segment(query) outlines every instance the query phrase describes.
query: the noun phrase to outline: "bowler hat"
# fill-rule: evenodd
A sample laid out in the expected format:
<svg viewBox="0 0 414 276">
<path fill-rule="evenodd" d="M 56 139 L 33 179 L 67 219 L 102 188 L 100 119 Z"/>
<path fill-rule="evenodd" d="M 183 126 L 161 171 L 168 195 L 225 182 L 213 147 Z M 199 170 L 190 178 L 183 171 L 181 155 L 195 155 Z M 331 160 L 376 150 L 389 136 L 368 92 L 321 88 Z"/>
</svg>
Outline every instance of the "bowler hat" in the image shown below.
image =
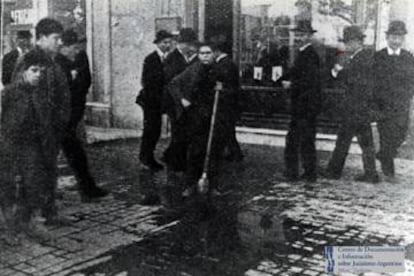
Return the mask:
<svg viewBox="0 0 414 276">
<path fill-rule="evenodd" d="M 390 35 L 403 35 L 407 34 L 407 31 L 406 26 L 404 22 L 399 20 L 396 20 L 389 23 L 388 29 L 386 32 L 386 34 Z"/>
<path fill-rule="evenodd" d="M 345 43 L 354 40 L 363 40 L 363 39 L 365 36 L 359 26 L 354 25 L 352 26 L 348 26 L 344 28 L 343 33 L 343 38 L 339 40 Z"/>
<path fill-rule="evenodd" d="M 311 21 L 307 20 L 299 20 L 297 23 L 296 27 L 290 30 L 296 32 L 313 33 L 318 32 L 312 28 Z"/>
<path fill-rule="evenodd" d="M 17 34 L 17 38 L 20 39 L 31 39 L 32 37 L 32 35 L 30 31 L 26 30 L 21 30 L 23 31 L 18 31 Z"/>
<path fill-rule="evenodd" d="M 70 29 L 63 32 L 62 37 L 62 43 L 67 46 L 69 46 L 75 44 L 79 42 L 78 40 L 78 36 L 76 32 L 74 30 Z"/>
<path fill-rule="evenodd" d="M 196 42 L 198 39 L 196 34 L 192 28 L 184 28 L 182 29 L 181 29 L 179 34 L 178 41 L 179 42 Z"/>
<path fill-rule="evenodd" d="M 165 30 L 161 30 L 157 32 L 156 35 L 155 39 L 154 39 L 153 43 L 157 44 L 158 43 L 165 39 L 170 38 L 174 37 L 173 36 L 171 33 Z"/>
</svg>

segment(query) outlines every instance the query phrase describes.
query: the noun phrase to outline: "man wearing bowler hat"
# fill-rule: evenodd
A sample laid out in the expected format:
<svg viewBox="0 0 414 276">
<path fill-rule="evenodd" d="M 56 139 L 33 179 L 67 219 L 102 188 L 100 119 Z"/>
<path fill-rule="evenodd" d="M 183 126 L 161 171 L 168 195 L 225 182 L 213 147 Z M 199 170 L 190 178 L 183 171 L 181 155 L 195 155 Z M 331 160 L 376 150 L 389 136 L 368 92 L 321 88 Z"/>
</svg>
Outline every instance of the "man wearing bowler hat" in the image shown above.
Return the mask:
<svg viewBox="0 0 414 276">
<path fill-rule="evenodd" d="M 409 117 L 410 103 L 412 99 L 414 90 L 414 80 L 413 76 L 414 68 L 414 58 L 412 54 L 401 48 L 403 47 L 407 30 L 404 22 L 398 20 L 390 22 L 386 33 L 387 47 L 376 53 L 375 58 L 375 94 L 374 94 L 379 113 L 378 128 L 380 139 L 380 149 L 376 156 L 381 163 L 383 173 L 393 181 L 395 174 L 394 163 L 394 159 L 400 146 L 405 140 L 409 124 Z"/>
<path fill-rule="evenodd" d="M 282 77 L 282 84 L 285 89 L 290 89 L 291 97 L 291 120 L 288 133 L 286 138 L 285 157 L 285 164 L 286 168 L 285 175 L 288 180 L 294 181 L 299 179 L 299 155 L 300 155 L 303 161 L 304 172 L 300 178 L 308 182 L 315 182 L 317 178 L 316 169 L 316 164 L 317 160 L 316 155 L 315 141 L 316 131 L 316 118 L 320 111 L 321 103 L 320 59 L 312 44 L 312 39 L 313 33 L 317 31 L 313 29 L 310 21 L 304 20 L 298 22 L 297 27 L 293 29 L 300 48 L 292 68 L 286 75 Z"/>
<path fill-rule="evenodd" d="M 164 109 L 171 121 L 171 142 L 164 154 L 168 169 L 177 172 L 183 172 L 185 169 L 186 151 L 185 124 L 185 114 L 182 114 L 175 108 L 181 104 L 186 107 L 187 103 L 176 102 L 182 100 L 175 97 L 171 92 L 171 90 L 167 89 L 165 94 L 164 103 Z M 197 34 L 190 28 L 183 28 L 179 34 L 177 47 L 169 56 L 165 64 L 165 70 L 167 83 L 169 83 L 177 76 L 181 73 L 191 64 L 196 60 L 197 52 Z"/>
<path fill-rule="evenodd" d="M 171 44 L 172 34 L 164 30 L 161 30 L 156 33 L 156 36 L 153 42 L 156 46 L 156 50 L 154 51 L 145 58 L 143 66 L 142 78 L 141 80 L 143 88 L 141 96 L 143 101 L 144 125 L 140 154 L 140 160 L 143 165 L 154 171 L 158 171 L 163 169 L 163 166 L 154 159 L 154 151 L 157 143 L 160 137 L 162 121 L 161 104 L 164 86 L 166 85 L 166 79 L 164 71 L 164 65 L 167 55 L 171 48 Z"/>
<path fill-rule="evenodd" d="M 5 55 L 3 59 L 2 80 L 2 84 L 6 85 L 10 83 L 15 66 L 17 62 L 18 58 L 29 51 L 31 47 L 31 43 L 32 35 L 30 31 L 23 30 L 17 32 L 16 44 L 16 48 L 10 52 Z"/>
<path fill-rule="evenodd" d="M 341 80 L 345 87 L 345 97 L 342 103 L 343 110 L 342 115 L 341 125 L 337 136 L 336 145 L 328 166 L 325 177 L 339 180 L 341 176 L 350 145 L 355 135 L 362 150 L 362 159 L 365 173 L 355 178 L 356 181 L 364 181 L 373 183 L 377 183 L 379 179 L 376 169 L 375 160 L 375 151 L 371 126 L 370 123 L 374 121 L 373 102 L 373 80 L 372 69 L 374 52 L 369 49 L 364 49 L 363 42 L 365 36 L 358 26 L 347 26 L 343 32 L 343 41 L 345 45 L 345 50 L 344 57 L 339 57 L 341 64 L 337 63 L 332 70 L 331 73 L 334 78 Z"/>
</svg>

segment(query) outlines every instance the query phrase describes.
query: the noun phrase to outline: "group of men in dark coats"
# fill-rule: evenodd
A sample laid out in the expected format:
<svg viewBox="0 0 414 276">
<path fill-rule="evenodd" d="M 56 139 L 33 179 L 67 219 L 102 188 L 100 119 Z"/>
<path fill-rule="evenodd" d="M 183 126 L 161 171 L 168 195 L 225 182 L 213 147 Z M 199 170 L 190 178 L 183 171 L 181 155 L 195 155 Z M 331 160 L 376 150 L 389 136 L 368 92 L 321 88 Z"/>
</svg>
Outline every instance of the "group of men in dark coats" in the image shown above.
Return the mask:
<svg viewBox="0 0 414 276">
<path fill-rule="evenodd" d="M 358 27 L 352 26 L 345 29 L 344 34 L 344 42 L 348 52 L 344 64 L 337 64 L 331 73 L 336 77 L 343 78 L 346 89 L 342 125 L 339 131 L 335 149 L 327 170 L 327 176 L 336 179 L 340 177 L 348 150 L 353 136 L 357 136 L 362 152 L 362 158 L 364 169 L 364 174 L 355 178 L 355 180 L 376 183 L 380 180 L 376 169 L 375 158 L 380 161 L 382 170 L 388 181 L 395 182 L 394 158 L 396 157 L 398 149 L 405 140 L 408 128 L 410 103 L 414 94 L 414 81 L 412 77 L 414 70 L 414 58 L 412 54 L 402 48 L 407 30 L 404 22 L 396 20 L 390 23 L 386 33 L 387 47 L 375 53 L 371 50 L 363 49 L 363 43 L 364 35 Z M 372 122 L 377 122 L 380 144 L 380 149 L 376 155 L 371 126 Z"/>
<path fill-rule="evenodd" d="M 225 44 L 217 42 L 215 46 L 207 44 L 198 44 L 195 32 L 191 29 L 185 28 L 180 31 L 177 41 L 177 47 L 163 51 L 163 43 L 169 44 L 172 36 L 167 31 L 159 31 L 154 42 L 158 48 L 145 59 L 142 78 L 143 89 L 137 99 L 144 111 L 144 132 L 141 146 L 140 159 L 143 165 L 154 171 L 161 170 L 162 166 L 154 159 L 154 148 L 159 137 L 160 119 L 150 123 L 148 119 L 154 121 L 147 113 L 156 111 L 159 119 L 162 113 L 168 114 L 171 125 L 171 138 L 170 143 L 163 155 L 163 160 L 167 166 L 167 188 L 178 190 L 176 179 L 182 179 L 186 188 L 183 192 L 184 197 L 194 192 L 195 182 L 201 176 L 206 150 L 214 97 L 214 89 L 217 81 L 224 84 L 223 91 L 219 105 L 212 149 L 211 153 L 209 175 L 212 180 L 212 189 L 217 193 L 217 179 L 219 163 L 225 146 L 229 144 L 230 150 L 238 151 L 235 155 L 241 156 L 241 151 L 236 139 L 234 131 L 237 113 L 237 92 L 239 88 L 239 80 L 237 68 L 221 46 Z M 161 51 L 165 57 L 168 51 L 170 51 L 165 59 L 161 57 Z M 157 132 L 151 132 L 152 128 L 157 128 Z"/>
<path fill-rule="evenodd" d="M 390 181 L 394 181 L 395 174 L 394 161 L 398 149 L 405 140 L 408 128 L 410 104 L 414 93 L 414 80 L 412 76 L 414 69 L 414 59 L 412 54 L 402 48 L 407 31 L 403 21 L 392 21 L 386 33 L 388 46 L 384 49 L 376 53 L 371 49 L 366 49 L 363 44 L 365 36 L 359 27 L 355 26 L 345 27 L 342 40 L 345 45 L 345 51 L 340 53 L 338 60 L 331 72 L 332 77 L 338 80 L 343 86 L 345 93 L 341 106 L 341 112 L 342 116 L 335 148 L 327 168 L 322 173 L 326 178 L 339 179 L 341 175 L 352 139 L 356 136 L 362 151 L 364 174 L 356 177 L 355 180 L 375 183 L 379 182 L 379 176 L 376 169 L 376 158 L 380 161 L 383 173 Z M 298 26 L 294 29 L 301 45 L 293 66 L 289 72 L 281 78 L 283 87 L 291 89 L 291 122 L 286 139 L 285 158 L 286 171 L 285 176 L 290 180 L 302 179 L 309 182 L 315 182 L 317 178 L 315 141 L 316 129 L 316 118 L 321 108 L 320 60 L 311 43 L 311 35 L 315 32 L 312 28 L 309 21 L 299 21 Z M 377 122 L 380 141 L 380 150 L 376 155 L 375 151 L 371 123 Z M 304 173 L 299 177 L 299 154 L 302 158 Z"/>
</svg>

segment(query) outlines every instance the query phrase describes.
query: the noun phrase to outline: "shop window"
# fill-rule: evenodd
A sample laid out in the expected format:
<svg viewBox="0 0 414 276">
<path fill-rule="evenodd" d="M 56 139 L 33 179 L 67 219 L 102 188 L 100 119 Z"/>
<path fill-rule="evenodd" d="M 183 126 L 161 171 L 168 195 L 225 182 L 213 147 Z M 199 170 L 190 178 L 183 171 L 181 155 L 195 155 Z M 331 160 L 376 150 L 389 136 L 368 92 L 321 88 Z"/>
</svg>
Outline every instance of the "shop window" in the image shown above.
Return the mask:
<svg viewBox="0 0 414 276">
<path fill-rule="evenodd" d="M 317 30 L 314 36 L 316 48 L 320 55 L 323 66 L 322 71 L 327 73 L 336 60 L 336 53 L 344 46 L 339 43 L 344 27 L 354 24 L 361 26 L 366 36 L 365 43 L 366 47 L 374 47 L 376 39 L 377 6 L 378 0 L 281 0 L 267 1 L 268 4 L 262 4 L 257 0 L 241 0 L 241 5 L 239 47 L 239 59 L 242 81 L 243 85 L 253 86 L 277 87 L 279 78 L 292 64 L 298 48 L 295 42 L 294 33 L 290 31 L 299 20 L 311 20 L 313 29 Z M 329 73 L 325 75 L 324 87 L 329 87 L 333 85 L 328 80 Z"/>
</svg>

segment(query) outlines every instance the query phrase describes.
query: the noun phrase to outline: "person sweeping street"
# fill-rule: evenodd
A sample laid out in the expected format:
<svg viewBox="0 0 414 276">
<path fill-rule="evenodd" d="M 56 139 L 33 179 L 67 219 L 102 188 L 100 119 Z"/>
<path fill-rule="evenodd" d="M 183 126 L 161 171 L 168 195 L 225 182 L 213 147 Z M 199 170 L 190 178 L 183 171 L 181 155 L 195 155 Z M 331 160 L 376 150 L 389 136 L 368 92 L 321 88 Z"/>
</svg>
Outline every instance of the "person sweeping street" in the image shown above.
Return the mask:
<svg viewBox="0 0 414 276">
<path fill-rule="evenodd" d="M 226 105 L 234 95 L 234 91 L 228 88 L 221 78 L 222 74 L 219 74 L 215 63 L 214 46 L 210 44 L 206 43 L 200 45 L 198 52 L 198 61 L 189 67 L 180 75 L 173 80 L 169 86 L 170 93 L 174 96 L 175 102 L 180 105 L 182 110 L 186 112 L 187 119 L 186 123 L 185 134 L 188 142 L 187 157 L 187 167 L 185 173 L 185 189 L 182 195 L 188 197 L 194 194 L 198 183 L 203 173 L 203 167 L 207 151 L 207 147 L 215 97 L 218 82 L 224 83 L 219 99 L 215 116 L 214 130 L 212 136 L 210 152 L 207 173 L 209 184 L 209 193 L 212 195 L 220 195 L 218 182 L 220 162 L 226 140 L 229 136 L 228 132 L 231 131 L 231 122 L 227 113 L 230 109 Z"/>
</svg>

